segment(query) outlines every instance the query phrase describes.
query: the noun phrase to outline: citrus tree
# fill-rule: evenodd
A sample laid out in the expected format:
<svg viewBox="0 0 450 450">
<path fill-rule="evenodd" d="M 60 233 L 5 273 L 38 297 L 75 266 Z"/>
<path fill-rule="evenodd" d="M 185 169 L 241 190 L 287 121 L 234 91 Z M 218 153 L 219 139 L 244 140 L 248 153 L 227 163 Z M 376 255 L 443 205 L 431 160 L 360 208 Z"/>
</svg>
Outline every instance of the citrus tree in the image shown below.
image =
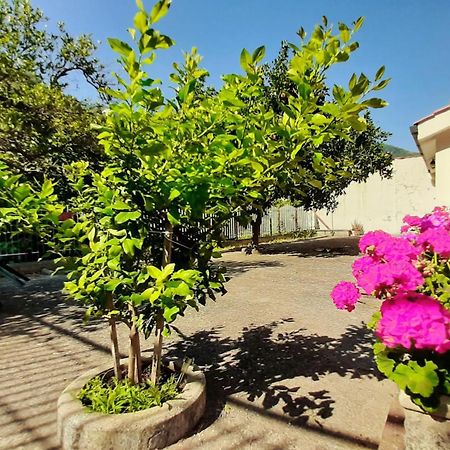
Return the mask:
<svg viewBox="0 0 450 450">
<path fill-rule="evenodd" d="M 57 198 L 54 192 L 53 182 L 50 180 L 45 180 L 40 189 L 36 189 L 33 185 L 23 181 L 21 176 L 12 174 L 4 163 L 0 162 L 0 233 L 13 230 L 13 235 L 33 235 L 51 239 L 52 232 L 56 231 L 63 208 L 57 202 Z"/>
<path fill-rule="evenodd" d="M 69 295 L 86 306 L 87 314 L 106 317 L 110 324 L 116 378 L 122 377 L 116 326 L 117 322 L 125 323 L 130 329 L 128 379 L 137 384 L 142 380 L 141 336 L 155 335 L 151 378 L 156 384 L 160 373 L 163 334 L 170 332 L 170 324 L 189 307 L 195 308 L 224 290 L 225 278 L 222 269 L 213 264 L 221 238 L 221 230 L 226 220 L 233 216 L 248 220 L 256 200 L 263 201 L 266 192 L 277 180 L 277 172 L 295 169 L 299 183 L 320 184 L 316 174 L 342 169 L 332 160 L 312 150 L 337 136 L 347 137 L 352 128 L 365 127 L 365 120 L 358 115 L 369 107 L 383 105 L 381 100 L 363 98 L 374 87 L 364 75 L 354 81 L 359 87 L 354 93 L 336 85 L 333 100 L 327 101 L 316 93 L 327 69 L 336 62 L 345 59 L 354 48 L 347 38 L 334 36 L 329 28 L 317 27 L 309 42 L 298 47 L 290 63 L 290 75 L 298 89 L 290 95 L 281 115 L 276 113 L 262 99 L 265 94 L 262 66 L 264 46 L 250 52 L 243 50 L 240 59 L 244 74 L 226 74 L 222 88 L 213 94 L 203 88 L 208 72 L 200 66 L 200 58 L 195 49 L 186 55 L 183 63 L 174 65 L 175 71 L 171 77 L 175 90 L 174 98 L 165 98 L 157 82 L 145 70 L 154 61 L 157 51 L 174 45 L 172 39 L 156 30 L 154 26 L 169 10 L 170 0 L 159 0 L 148 13 L 141 0 L 137 0 L 138 9 L 130 33 L 130 43 L 110 38 L 111 48 L 118 54 L 122 72 L 116 76 L 119 88 L 107 90 L 111 101 L 103 126 L 98 127 L 99 140 L 107 157 L 103 171 L 93 171 L 85 161 L 72 164 L 67 171 L 72 187 L 77 193 L 69 206 L 75 217 L 63 222 L 59 236 L 62 247 L 79 248 L 72 269 L 65 287 Z M 314 171 L 302 170 L 302 163 L 312 152 L 315 156 Z"/>
<path fill-rule="evenodd" d="M 331 120 L 331 128 L 326 118 L 324 123 L 326 132 L 317 135 L 314 141 L 306 139 L 302 141 L 301 164 L 286 164 L 276 169 L 273 181 L 266 189 L 262 201 L 257 199 L 253 204 L 252 231 L 252 245 L 257 248 L 259 241 L 260 227 L 263 213 L 280 200 L 288 200 L 293 204 L 309 208 L 334 208 L 337 197 L 342 194 L 352 181 L 362 182 L 377 171 L 383 177 L 389 177 L 392 171 L 391 167 L 392 157 L 383 150 L 383 143 L 389 135 L 374 125 L 367 107 L 381 108 L 387 104 L 382 99 L 368 98 L 368 94 L 383 89 L 390 79 L 383 79 L 384 67 L 378 69 L 373 83 L 363 74 L 350 76 L 347 88 L 331 86 L 328 80 L 328 72 L 334 65 L 346 62 L 360 46 L 353 38 L 363 23 L 363 17 L 354 22 L 351 28 L 341 22 L 335 31 L 324 16 L 321 24 L 317 26 L 309 37 L 302 28 L 298 33 L 300 44 L 283 42 L 277 58 L 270 64 L 263 65 L 265 92 L 261 99 L 273 112 L 281 117 L 286 114 L 293 97 L 298 97 L 300 86 L 313 114 L 318 113 Z M 300 75 L 302 82 L 299 86 L 298 63 L 307 65 L 305 74 Z M 288 146 L 284 158 L 288 162 L 293 162 L 289 155 L 292 151 Z M 365 113 L 355 118 L 354 111 Z M 316 116 L 312 125 L 323 119 Z M 333 118 L 330 112 L 339 113 Z"/>
</svg>

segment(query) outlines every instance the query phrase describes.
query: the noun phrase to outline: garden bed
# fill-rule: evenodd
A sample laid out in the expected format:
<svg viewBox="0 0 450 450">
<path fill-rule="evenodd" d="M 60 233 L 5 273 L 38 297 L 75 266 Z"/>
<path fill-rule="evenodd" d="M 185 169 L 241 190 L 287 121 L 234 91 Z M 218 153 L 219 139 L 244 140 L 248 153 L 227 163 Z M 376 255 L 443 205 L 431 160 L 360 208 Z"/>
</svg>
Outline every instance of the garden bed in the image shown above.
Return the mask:
<svg viewBox="0 0 450 450">
<path fill-rule="evenodd" d="M 187 369 L 185 380 L 185 384 L 181 393 L 177 398 L 164 403 L 161 407 L 157 406 L 137 412 L 120 414 L 105 414 L 89 411 L 77 397 L 80 391 L 90 380 L 99 375 L 109 377 L 112 372 L 110 366 L 106 365 L 96 368 L 81 375 L 64 390 L 58 401 L 58 435 L 62 449 L 67 450 L 81 449 L 85 450 L 105 448 L 125 448 L 129 450 L 139 450 L 161 448 L 171 444 L 183 437 L 195 426 L 203 414 L 206 402 L 205 388 L 206 384 L 203 373 L 197 370 Z"/>
</svg>

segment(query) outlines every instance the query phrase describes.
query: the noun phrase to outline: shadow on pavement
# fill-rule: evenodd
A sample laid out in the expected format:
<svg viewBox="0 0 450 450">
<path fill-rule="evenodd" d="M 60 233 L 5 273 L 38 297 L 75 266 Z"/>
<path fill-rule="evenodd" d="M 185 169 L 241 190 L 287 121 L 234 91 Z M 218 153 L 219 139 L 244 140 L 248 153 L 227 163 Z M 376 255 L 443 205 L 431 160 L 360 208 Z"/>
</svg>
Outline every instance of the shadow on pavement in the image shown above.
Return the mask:
<svg viewBox="0 0 450 450">
<path fill-rule="evenodd" d="M 284 319 L 267 325 L 244 328 L 240 337 L 234 339 L 221 336 L 219 328 L 198 332 L 189 336 L 181 335 L 182 340 L 170 346 L 168 356 L 178 358 L 186 356 L 193 357 L 196 363 L 205 371 L 207 378 L 207 410 L 199 431 L 208 427 L 219 417 L 227 402 L 249 409 L 295 426 L 311 428 L 345 441 L 358 443 L 370 448 L 377 448 L 377 443 L 369 441 L 357 436 L 348 436 L 344 433 L 325 429 L 308 421 L 311 413 L 323 419 L 332 416 L 334 401 L 326 390 L 305 392 L 300 385 L 292 387 L 292 379 L 298 377 L 308 377 L 316 381 L 323 375 L 333 373 L 354 378 L 372 377 L 382 379 L 374 364 L 371 349 L 373 337 L 364 324 L 348 327 L 343 335 L 338 338 L 308 334 L 307 330 L 301 329 L 290 332 L 277 332 L 277 327 L 294 319 Z M 245 394 L 245 400 L 240 395 L 237 399 L 235 394 Z"/>
<path fill-rule="evenodd" d="M 301 257 L 333 257 L 345 255 L 355 256 L 359 254 L 358 244 L 359 240 L 359 237 L 345 237 L 341 238 L 324 238 L 293 242 L 266 244 L 261 244 L 260 253 L 264 255 L 288 254 Z"/>
</svg>

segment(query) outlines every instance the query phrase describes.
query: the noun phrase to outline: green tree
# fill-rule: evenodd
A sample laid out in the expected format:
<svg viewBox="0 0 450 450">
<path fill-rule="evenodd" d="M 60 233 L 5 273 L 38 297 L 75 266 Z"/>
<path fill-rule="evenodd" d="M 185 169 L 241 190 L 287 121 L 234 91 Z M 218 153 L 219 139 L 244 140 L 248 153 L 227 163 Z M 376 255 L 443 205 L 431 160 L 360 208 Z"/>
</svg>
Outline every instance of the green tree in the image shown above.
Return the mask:
<svg viewBox="0 0 450 450">
<path fill-rule="evenodd" d="M 79 72 L 89 84 L 98 90 L 106 88 L 108 84 L 103 65 L 99 61 L 94 55 L 97 48 L 90 35 L 84 34 L 78 37 L 71 36 L 66 30 L 63 22 L 58 22 L 58 32 L 54 33 L 49 32 L 44 26 L 48 20 L 40 8 L 34 8 L 29 0 L 0 0 L 0 52 L 8 58 L 10 67 L 17 70 L 35 74 L 40 80 L 46 84 L 63 87 L 67 86 L 66 76 L 74 72 Z"/>
<path fill-rule="evenodd" d="M 279 200 L 288 200 L 293 204 L 309 209 L 334 208 L 337 204 L 337 199 L 351 183 L 365 181 L 371 174 L 378 173 L 383 177 L 390 177 L 392 173 L 392 156 L 384 150 L 384 144 L 389 134 L 383 131 L 373 123 L 369 112 L 366 112 L 363 120 L 348 122 L 349 132 L 336 134 L 331 140 L 325 140 L 317 145 L 303 150 L 308 156 L 303 158 L 301 166 L 289 165 L 282 171 L 277 169 L 274 181 L 267 190 L 262 201 L 255 201 L 253 206 L 252 233 L 252 246 L 256 248 L 259 243 L 260 229 L 263 213 Z M 298 47 L 283 41 L 277 58 L 271 63 L 263 66 L 266 90 L 266 95 L 262 100 L 278 115 L 284 115 L 290 98 L 298 93 L 298 85 L 292 77 L 291 62 L 292 55 L 298 52 Z M 330 89 L 326 83 L 326 70 L 315 73 L 316 79 L 311 85 L 320 106 L 330 100 Z M 363 74 L 358 78 L 353 74 L 349 83 L 349 91 L 357 97 L 362 97 L 364 85 L 369 84 L 367 79 Z M 377 83 L 373 86 L 374 91 L 384 88 L 390 80 L 381 80 L 385 70 L 381 67 L 376 76 Z M 314 34 L 310 41 L 306 41 L 306 33 L 301 29 L 298 34 L 302 41 L 301 51 L 310 52 Z M 342 88 L 334 87 L 331 101 L 337 105 L 348 101 L 340 95 Z M 339 62 L 345 62 L 353 51 L 360 47 L 356 41 L 347 46 L 348 51 L 341 54 Z M 350 42 L 353 31 L 343 24 L 339 24 L 340 37 Z M 314 33 L 328 33 L 330 29 L 324 16 L 323 25 L 317 28 Z M 305 171 L 315 175 L 311 183 L 306 181 L 304 175 Z M 383 102 L 376 100 L 371 105 L 377 107 L 385 106 Z M 362 18 L 355 22 L 355 30 L 362 24 Z M 330 162 L 328 168 L 323 164 L 324 160 Z"/>
<path fill-rule="evenodd" d="M 70 36 L 60 23 L 58 35 L 49 33 L 42 25 L 45 19 L 41 10 L 32 7 L 28 0 L 0 1 L 0 157 L 17 173 L 22 173 L 30 183 L 36 179 L 42 182 L 44 176 L 51 176 L 58 181 L 56 188 L 61 195 L 68 196 L 64 165 L 77 160 L 89 160 L 95 165 L 101 164 L 103 154 L 90 123 L 102 121 L 101 107 L 78 100 L 64 92 L 67 82 L 67 74 L 78 70 L 90 84 L 100 89 L 106 87 L 106 79 L 102 67 L 93 55 L 95 48 L 90 37 L 86 35 L 76 38 Z"/>
<path fill-rule="evenodd" d="M 93 171 L 87 162 L 72 163 L 68 176 L 77 194 L 71 200 L 70 207 L 78 219 L 63 222 L 59 242 L 79 250 L 65 289 L 69 295 L 87 307 L 87 316 L 94 314 L 107 318 L 110 324 L 116 376 L 121 377 L 116 324 L 119 320 L 130 328 L 128 375 L 132 382 L 140 382 L 141 376 L 140 333 L 155 338 L 152 371 L 152 380 L 157 382 L 160 370 L 163 334 L 169 332 L 171 323 L 189 307 L 195 308 L 224 290 L 224 275 L 214 264 L 223 224 L 231 217 L 238 216 L 248 220 L 256 201 L 263 203 L 267 190 L 278 182 L 277 173 L 298 173 L 298 184 L 320 185 L 319 175 L 342 169 L 330 158 L 317 158 L 312 172 L 302 168 L 302 164 L 310 159 L 311 151 L 338 137 L 349 137 L 352 128 L 361 129 L 366 125 L 360 114 L 372 106 L 383 106 L 380 99 L 364 99 L 377 85 L 362 77 L 356 91 L 335 86 L 333 99 L 327 102 L 320 93 L 324 82 L 324 72 L 335 63 L 346 59 L 356 46 L 348 42 L 346 32 L 334 36 L 331 29 L 317 26 L 310 41 L 301 43 L 290 60 L 289 76 L 296 85 L 296 91 L 289 94 L 282 114 L 278 114 L 263 100 L 266 94 L 262 66 L 264 46 L 251 53 L 244 49 L 240 59 L 244 74 L 229 74 L 223 77 L 224 83 L 215 95 L 205 95 L 204 83 L 207 72 L 199 66 L 200 60 L 196 51 L 186 54 L 184 63 L 174 66 L 175 97 L 166 99 L 159 86 L 146 72 L 158 50 L 170 47 L 174 42 L 153 27 L 166 14 L 170 6 L 170 0 L 161 0 L 147 13 L 141 0 L 137 0 L 138 10 L 130 33 L 131 43 L 110 38 L 109 43 L 118 56 L 125 76 L 116 75 L 119 88 L 107 91 L 113 100 L 109 105 L 104 124 L 98 127 L 100 142 L 104 149 L 106 159 L 102 171 Z"/>
</svg>

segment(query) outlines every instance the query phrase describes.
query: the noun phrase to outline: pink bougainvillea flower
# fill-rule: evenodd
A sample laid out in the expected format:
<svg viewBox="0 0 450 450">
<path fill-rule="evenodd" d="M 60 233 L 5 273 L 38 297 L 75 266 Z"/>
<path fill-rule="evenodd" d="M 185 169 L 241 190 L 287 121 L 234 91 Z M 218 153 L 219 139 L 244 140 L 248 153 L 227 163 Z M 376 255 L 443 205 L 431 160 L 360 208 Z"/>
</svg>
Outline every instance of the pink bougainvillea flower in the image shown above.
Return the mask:
<svg viewBox="0 0 450 450">
<path fill-rule="evenodd" d="M 433 350 L 439 353 L 444 353 L 450 350 L 450 311 L 446 310 L 437 300 L 423 294 L 414 292 L 396 294 L 392 299 L 385 300 L 381 306 L 381 318 L 378 324 L 376 334 L 387 347 L 392 348 L 400 346 L 409 350 L 413 348 Z"/>
<path fill-rule="evenodd" d="M 357 303 L 361 296 L 359 291 L 355 284 L 347 281 L 340 281 L 334 288 L 331 293 L 331 297 L 334 303 L 338 309 L 345 309 L 351 311 L 355 308 L 355 304 Z"/>
<path fill-rule="evenodd" d="M 422 245 L 424 250 L 429 250 L 433 251 L 441 256 L 445 258 L 450 258 L 450 232 L 444 228 L 429 228 L 425 231 L 420 234 L 417 239 L 418 244 Z"/>
</svg>

